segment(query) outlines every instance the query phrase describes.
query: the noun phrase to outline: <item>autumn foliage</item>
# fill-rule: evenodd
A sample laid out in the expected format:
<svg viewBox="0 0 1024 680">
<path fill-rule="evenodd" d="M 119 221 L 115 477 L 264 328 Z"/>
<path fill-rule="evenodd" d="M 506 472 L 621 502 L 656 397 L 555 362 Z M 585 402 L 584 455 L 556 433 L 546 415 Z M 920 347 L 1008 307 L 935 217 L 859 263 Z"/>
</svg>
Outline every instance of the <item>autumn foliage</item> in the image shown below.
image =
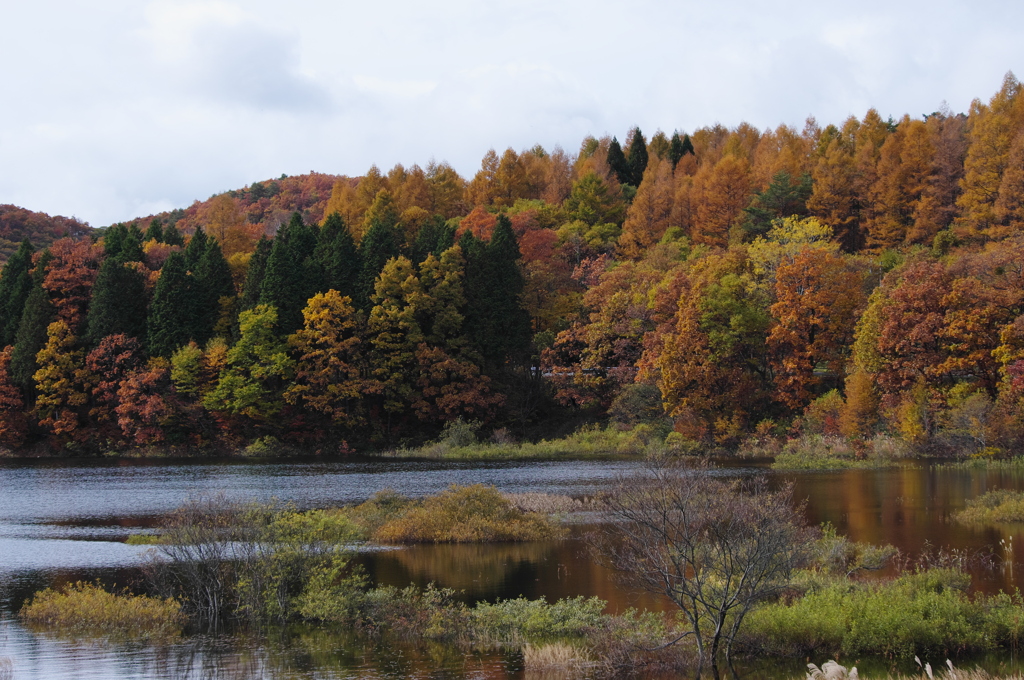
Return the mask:
<svg viewBox="0 0 1024 680">
<path fill-rule="evenodd" d="M 184 208 L 93 231 L 79 222 L 0 205 L 0 335 L 0 444 L 87 452 L 138 446 L 239 447 L 257 439 L 334 452 L 343 440 L 382 446 L 437 436 L 444 424 L 460 418 L 482 428 L 529 436 L 562 419 L 627 414 L 615 422 L 644 423 L 690 439 L 730 446 L 751 433 L 797 433 L 828 411 L 829 432 L 864 442 L 884 432 L 925 447 L 1004 449 L 1017 445 L 1024 411 L 1024 91 L 1012 73 L 989 102 L 975 101 L 969 112 L 885 120 L 875 111 L 822 127 L 811 118 L 803 129 L 714 126 L 647 137 L 635 127 L 623 139 L 587 137 L 575 154 L 559 149 L 489 150 L 474 176 L 463 178 L 447 163 L 369 170 L 361 178 L 318 174 L 262 180 Z"/>
</svg>

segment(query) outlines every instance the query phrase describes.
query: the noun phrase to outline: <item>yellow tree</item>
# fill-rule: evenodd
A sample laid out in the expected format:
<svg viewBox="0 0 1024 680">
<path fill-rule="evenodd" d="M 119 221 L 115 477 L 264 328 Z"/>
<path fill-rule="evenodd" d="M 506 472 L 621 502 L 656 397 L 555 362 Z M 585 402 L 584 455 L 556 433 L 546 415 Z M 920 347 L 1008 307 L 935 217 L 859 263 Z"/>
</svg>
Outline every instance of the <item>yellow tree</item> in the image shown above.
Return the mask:
<svg viewBox="0 0 1024 680">
<path fill-rule="evenodd" d="M 1004 226 L 1007 233 L 1017 234 L 1024 230 L 1024 131 L 1020 131 L 1017 135 L 1010 150 L 1008 164 L 1001 181 L 998 195 L 994 205 L 995 216 L 999 223 Z"/>
<path fill-rule="evenodd" d="M 47 343 L 37 355 L 36 361 L 39 368 L 34 375 L 37 393 L 35 412 L 41 425 L 59 437 L 75 441 L 85 440 L 87 434 L 82 429 L 90 392 L 96 377 L 90 373 L 84 364 L 84 351 L 74 349 L 77 341 L 65 321 L 56 321 L 47 328 Z"/>
<path fill-rule="evenodd" d="M 725 156 L 712 167 L 704 166 L 694 178 L 693 193 L 695 206 L 694 223 L 691 237 L 694 242 L 713 246 L 724 247 L 728 243 L 730 229 L 745 207 L 749 204 L 752 192 L 749 164 L 745 158 L 730 154 Z"/>
<path fill-rule="evenodd" d="M 674 189 L 671 162 L 659 162 L 656 157 L 648 166 L 634 199 L 628 210 L 619 241 L 620 250 L 627 258 L 638 259 L 655 243 L 659 241 L 670 225 Z"/>
<path fill-rule="evenodd" d="M 435 214 L 441 214 L 448 219 L 465 213 L 465 208 L 463 199 L 466 186 L 465 180 L 447 163 L 436 163 L 432 160 L 428 165 L 426 171 L 426 177 L 430 192 L 431 203 L 428 209 Z"/>
<path fill-rule="evenodd" d="M 809 212 L 831 228 L 846 250 L 853 251 L 859 248 L 861 240 L 858 221 L 859 211 L 854 179 L 856 170 L 852 149 L 837 133 L 831 137 L 816 162 L 812 173 L 813 185 L 812 193 L 807 202 Z"/>
<path fill-rule="evenodd" d="M 941 226 L 932 221 L 931 211 L 921 204 L 924 200 L 927 204 L 926 192 L 931 182 L 934 151 L 927 127 L 923 121 L 912 120 L 906 115 L 894 133 L 888 136 L 880 149 L 875 180 L 868 191 L 869 217 L 866 224 L 869 246 L 878 249 L 891 248 L 905 243 L 929 243 Z"/>
<path fill-rule="evenodd" d="M 500 164 L 500 160 L 494 149 L 489 149 L 482 160 L 480 169 L 466 188 L 464 195 L 466 202 L 472 206 L 486 206 L 490 205 L 495 195 L 496 176 Z"/>
<path fill-rule="evenodd" d="M 1021 95 L 1022 85 L 1012 73 L 1008 73 L 999 92 L 994 95 L 987 106 L 976 100 L 972 104 L 968 122 L 969 147 L 964 164 L 964 176 L 961 183 L 962 193 L 956 202 L 961 212 L 958 231 L 962 237 L 977 238 L 988 235 L 990 229 L 998 226 L 995 207 L 1015 136 L 1024 124 L 1024 99 Z"/>
<path fill-rule="evenodd" d="M 361 321 L 351 304 L 351 299 L 332 289 L 311 298 L 303 311 L 304 327 L 288 338 L 288 344 L 297 357 L 295 381 L 285 390 L 284 397 L 289 404 L 298 404 L 324 415 L 334 424 L 340 426 L 354 426 L 362 421 L 360 412 L 361 398 L 364 382 L 362 378 L 362 356 Z"/>
</svg>

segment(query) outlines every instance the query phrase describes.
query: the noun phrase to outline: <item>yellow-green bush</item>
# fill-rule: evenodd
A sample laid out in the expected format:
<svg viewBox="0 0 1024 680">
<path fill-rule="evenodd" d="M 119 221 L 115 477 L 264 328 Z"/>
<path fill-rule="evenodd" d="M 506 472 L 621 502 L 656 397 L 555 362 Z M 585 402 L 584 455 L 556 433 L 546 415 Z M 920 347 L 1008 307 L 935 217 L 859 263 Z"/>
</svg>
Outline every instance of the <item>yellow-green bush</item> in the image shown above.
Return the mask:
<svg viewBox="0 0 1024 680">
<path fill-rule="evenodd" d="M 62 590 L 46 589 L 37 593 L 21 610 L 20 616 L 27 624 L 66 633 L 107 635 L 149 639 L 167 638 L 179 635 L 185 622 L 180 603 L 171 598 L 166 599 L 109 592 L 94 584 L 77 582 Z"/>
<path fill-rule="evenodd" d="M 1024 492 L 1005 490 L 995 490 L 986 493 L 968 502 L 965 509 L 954 514 L 954 519 L 963 523 L 997 523 L 1024 522 Z"/>
<path fill-rule="evenodd" d="M 384 543 L 453 542 L 493 542 L 543 540 L 561 536 L 562 530 L 545 516 L 534 513 L 522 513 L 495 488 L 477 484 L 470 486 L 454 485 L 440 495 L 427 498 L 420 503 L 411 507 L 402 515 L 386 522 L 373 533 L 374 540 Z"/>
</svg>

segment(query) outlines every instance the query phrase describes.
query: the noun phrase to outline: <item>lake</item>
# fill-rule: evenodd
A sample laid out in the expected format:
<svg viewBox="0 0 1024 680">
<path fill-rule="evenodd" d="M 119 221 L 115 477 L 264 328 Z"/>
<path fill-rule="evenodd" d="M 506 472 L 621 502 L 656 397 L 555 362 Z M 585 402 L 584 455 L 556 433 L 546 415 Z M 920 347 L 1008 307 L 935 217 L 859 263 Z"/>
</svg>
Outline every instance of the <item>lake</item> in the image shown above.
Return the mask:
<svg viewBox="0 0 1024 680">
<path fill-rule="evenodd" d="M 296 626 L 268 639 L 229 635 L 198 637 L 165 646 L 130 645 L 111 648 L 93 641 L 75 642 L 32 634 L 13 617 L 27 597 L 43 587 L 81 579 L 127 584 L 138 578 L 137 567 L 147 548 L 123 543 L 130 534 L 150 529 L 189 496 L 218 492 L 236 500 L 278 500 L 304 509 L 360 502 L 379 489 L 390 488 L 414 497 L 435 493 L 453 484 L 491 484 L 504 491 L 557 493 L 579 497 L 597 494 L 638 465 L 627 461 L 540 461 L 484 463 L 318 459 L 282 462 L 215 461 L 60 460 L 0 462 L 0 657 L 11 657 L 15 678 L 319 678 L 434 677 L 457 678 L 524 678 L 518 654 L 491 652 L 468 656 L 437 650 L 382 648 L 339 632 Z M 1001 568 L 975 572 L 975 587 L 989 592 L 1021 586 L 1021 569 L 1015 569 L 1019 526 L 967 527 L 949 522 L 949 516 L 972 498 L 994 488 L 1024 489 L 1024 471 L 947 470 L 926 464 L 888 469 L 829 472 L 770 473 L 773 483 L 794 482 L 794 497 L 806 500 L 806 514 L 811 523 L 829 522 L 853 540 L 892 544 L 912 555 L 931 548 L 997 552 Z M 665 603 L 655 596 L 630 592 L 584 555 L 580 537 L 587 526 L 574 526 L 570 541 L 476 546 L 428 546 L 370 551 L 359 557 L 375 582 L 400 586 L 433 583 L 462 590 L 467 601 L 523 596 L 553 599 L 574 595 L 597 596 L 608 601 L 610 612 L 633 607 L 663 610 Z M 716 474 L 749 475 L 764 472 L 755 466 L 731 464 Z M 1003 551 L 1000 541 L 1012 541 L 1012 553 Z M 788 672 L 799 672 L 803 663 L 796 663 Z"/>
</svg>

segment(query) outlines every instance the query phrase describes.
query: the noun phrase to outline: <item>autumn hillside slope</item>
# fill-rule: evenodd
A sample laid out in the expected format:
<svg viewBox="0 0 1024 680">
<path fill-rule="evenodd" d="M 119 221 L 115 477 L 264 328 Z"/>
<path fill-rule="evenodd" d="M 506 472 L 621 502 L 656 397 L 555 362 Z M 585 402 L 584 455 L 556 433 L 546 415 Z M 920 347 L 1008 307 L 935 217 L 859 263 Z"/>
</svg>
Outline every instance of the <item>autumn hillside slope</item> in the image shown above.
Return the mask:
<svg viewBox="0 0 1024 680">
<path fill-rule="evenodd" d="M 0 205 L 0 264 L 4 263 L 18 248 L 19 244 L 26 238 L 38 247 L 46 247 L 56 239 L 67 236 L 78 237 L 88 235 L 91 230 L 88 224 L 76 219 L 59 216 L 51 216 L 44 213 L 35 212 L 12 205 Z"/>
<path fill-rule="evenodd" d="M 993 457 L 1019 452 L 1024 439 L 1024 87 L 1009 73 L 1000 91 L 966 112 L 884 119 L 875 111 L 823 126 L 810 119 L 802 129 L 714 126 L 647 137 L 635 127 L 624 139 L 586 137 L 575 154 L 559 148 L 489 151 L 471 179 L 443 163 L 369 171 L 359 179 L 315 173 L 258 182 L 178 210 L 52 241 L 20 245 L 0 272 L 0 404 L 0 443 L 12 452 L 91 453 L 141 448 L 262 453 L 389 448 L 443 437 L 459 445 L 481 436 L 498 444 L 568 433 L 586 421 L 682 451 L 710 449 L 787 457 L 799 448 L 841 453 L 852 460 L 884 452 Z"/>
</svg>

